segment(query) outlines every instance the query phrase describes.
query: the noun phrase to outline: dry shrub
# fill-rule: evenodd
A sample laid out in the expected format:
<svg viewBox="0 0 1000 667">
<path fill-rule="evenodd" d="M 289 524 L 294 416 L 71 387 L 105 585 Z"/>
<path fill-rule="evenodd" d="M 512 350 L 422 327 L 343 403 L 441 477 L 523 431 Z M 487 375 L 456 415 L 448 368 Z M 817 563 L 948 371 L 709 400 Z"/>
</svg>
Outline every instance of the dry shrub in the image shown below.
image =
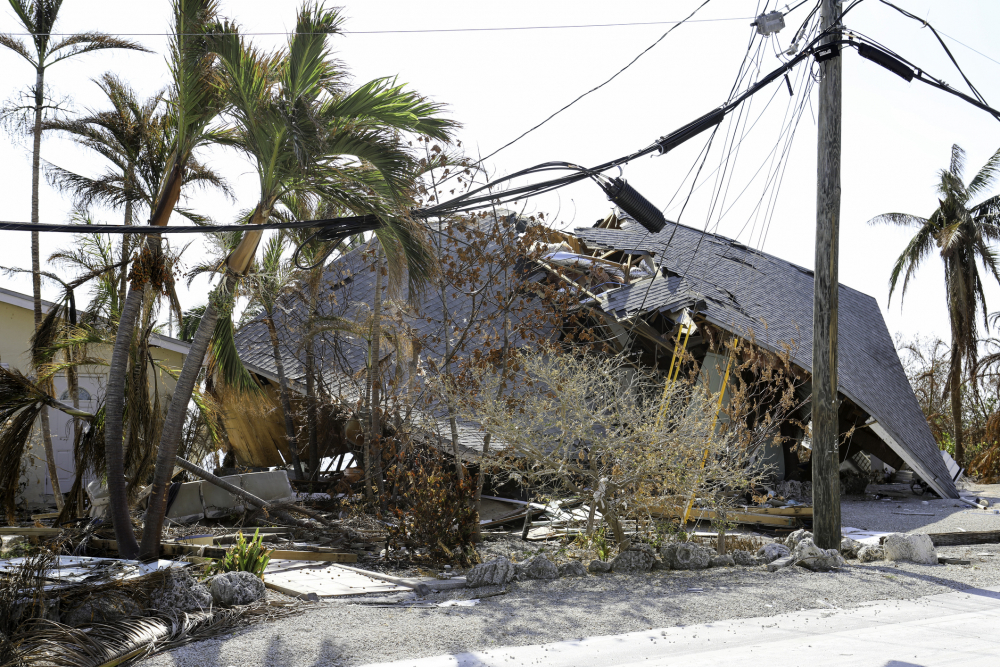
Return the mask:
<svg viewBox="0 0 1000 667">
<path fill-rule="evenodd" d="M 388 468 L 386 489 L 396 489 L 388 508 L 396 520 L 390 528 L 390 546 L 428 549 L 430 558 L 436 560 L 455 561 L 468 565 L 478 560 L 473 545 L 478 518 L 474 502 L 477 481 L 466 472 L 460 480 L 453 465 L 438 452 L 428 449 L 411 451 L 410 465 L 396 465 Z"/>
<path fill-rule="evenodd" d="M 454 389 L 453 403 L 465 407 L 463 416 L 479 423 L 505 445 L 496 460 L 510 477 L 528 485 L 541 485 L 591 497 L 621 543 L 624 537 L 620 516 L 646 516 L 651 510 L 683 506 L 696 495 L 701 506 L 721 509 L 735 501 L 733 490 L 746 490 L 758 485 L 767 471 L 758 463 L 762 446 L 775 439 L 782 414 L 792 408 L 788 394 L 795 384 L 784 383 L 780 357 L 734 348 L 734 378 L 755 374 L 759 381 L 734 381 L 727 427 L 720 424 L 717 398 L 698 386 L 694 378 L 682 379 L 665 388 L 661 378 L 651 370 L 631 366 L 625 358 L 588 354 L 574 355 L 553 350 L 545 352 L 518 351 L 504 372 L 485 366 L 472 369 L 461 389 Z"/>
<path fill-rule="evenodd" d="M 995 484 L 1000 483 L 1000 443 L 997 443 L 992 446 L 981 451 L 973 460 L 970 464 L 968 470 L 969 474 L 975 477 L 980 483 L 987 484 Z"/>
</svg>

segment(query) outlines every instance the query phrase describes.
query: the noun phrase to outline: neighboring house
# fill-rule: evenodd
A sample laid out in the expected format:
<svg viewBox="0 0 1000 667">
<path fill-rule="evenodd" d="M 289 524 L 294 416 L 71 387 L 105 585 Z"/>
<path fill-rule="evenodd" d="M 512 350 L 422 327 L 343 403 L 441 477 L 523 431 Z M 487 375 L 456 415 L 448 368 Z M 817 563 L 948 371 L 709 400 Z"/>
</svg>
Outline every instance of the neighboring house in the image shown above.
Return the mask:
<svg viewBox="0 0 1000 667">
<path fill-rule="evenodd" d="M 32 296 L 0 287 L 0 364 L 30 376 L 32 372 L 30 361 L 30 340 L 34 332 L 33 303 Z M 33 507 L 52 504 L 52 489 L 40 433 L 33 436 L 22 478 L 26 483 L 21 499 Z M 75 475 L 72 420 L 62 412 L 49 408 L 49 417 L 54 457 L 61 487 L 64 493 L 70 489 Z M 101 401 L 107 381 L 107 366 L 91 366 L 82 368 L 79 373 L 80 407 L 84 410 L 95 411 Z M 151 339 L 153 357 L 172 367 L 181 368 L 190 344 L 168 337 L 154 334 Z M 175 384 L 174 378 L 162 373 L 157 373 L 158 388 L 165 406 Z M 59 374 L 54 379 L 56 397 L 70 403 L 65 375 Z M 110 348 L 91 347 L 90 356 L 110 359 Z M 43 300 L 43 313 L 47 313 L 55 305 Z"/>
<path fill-rule="evenodd" d="M 581 299 L 579 308 L 608 330 L 610 342 L 640 355 L 641 364 L 669 367 L 677 325 L 687 312 L 702 330 L 739 337 L 776 352 L 788 351 L 805 380 L 799 391 L 803 405 L 794 417 L 808 424 L 812 350 L 813 272 L 718 235 L 672 223 L 653 235 L 621 213 L 570 233 L 549 231 L 545 255 L 526 271 L 530 279 L 546 276 L 587 291 L 591 296 Z M 896 469 L 905 463 L 944 497 L 957 497 L 956 489 L 906 377 L 876 299 L 841 284 L 839 318 L 840 432 L 854 431 L 840 453 L 842 465 L 869 465 L 872 456 Z M 373 298 L 374 282 L 369 260 L 356 251 L 333 263 L 327 273 L 326 288 L 315 312 L 325 317 L 363 318 Z M 318 374 L 329 394 L 354 402 L 362 396 L 368 346 L 363 338 L 343 333 L 317 341 Z M 289 296 L 277 321 L 285 372 L 301 391 L 303 372 L 302 338 L 307 319 L 302 301 Z M 265 325 L 259 319 L 243 328 L 236 337 L 240 356 L 267 378 L 276 378 L 272 349 Z M 431 286 L 420 297 L 416 313 L 400 315 L 425 340 L 443 340 L 440 291 Z M 390 367 L 391 391 L 401 391 L 430 359 L 440 359 L 443 349 L 433 344 L 414 351 L 412 358 L 394 358 L 391 347 L 380 362 Z M 802 430 L 795 428 L 782 432 L 789 440 L 764 454 L 781 480 L 801 473 L 791 446 L 806 439 Z M 710 350 L 709 337 L 698 332 L 686 348 L 705 368 L 722 360 Z M 476 424 L 459 424 L 460 442 L 470 449 L 481 449 L 482 433 Z M 449 308 L 452 322 L 471 316 L 469 295 L 455 294 Z M 447 440 L 449 430 L 443 427 L 439 409 L 426 418 Z"/>
</svg>

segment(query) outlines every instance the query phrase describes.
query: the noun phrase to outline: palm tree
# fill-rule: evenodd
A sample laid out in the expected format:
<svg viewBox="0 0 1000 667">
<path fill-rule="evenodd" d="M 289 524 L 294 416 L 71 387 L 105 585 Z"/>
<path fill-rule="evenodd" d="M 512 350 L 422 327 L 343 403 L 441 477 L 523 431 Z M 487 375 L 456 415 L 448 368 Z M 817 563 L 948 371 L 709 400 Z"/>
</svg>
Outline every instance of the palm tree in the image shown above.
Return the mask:
<svg viewBox="0 0 1000 667">
<path fill-rule="evenodd" d="M 250 295 L 251 303 L 248 307 L 259 307 L 268 330 L 279 381 L 279 393 L 284 419 L 285 428 L 295 477 L 299 480 L 303 478 L 299 454 L 299 449 L 291 406 L 289 389 L 285 371 L 275 319 L 281 297 L 289 288 L 292 278 L 289 263 L 281 258 L 287 247 L 285 236 L 279 233 L 269 239 L 255 270 L 246 277 L 246 290 Z"/>
<path fill-rule="evenodd" d="M 955 433 L 955 458 L 961 465 L 965 455 L 962 430 L 962 399 L 961 394 L 963 366 L 970 371 L 977 365 L 978 347 L 978 319 L 981 314 L 986 327 L 986 304 L 979 264 L 1000 283 L 996 254 L 990 245 L 1000 239 L 1000 196 L 991 196 L 977 203 L 972 203 L 987 193 L 994 184 L 1000 164 L 1000 151 L 996 152 L 966 185 L 963 179 L 965 152 L 957 145 L 952 145 L 950 166 L 938 173 L 939 206 L 926 218 L 900 213 L 883 214 L 871 220 L 870 224 L 888 224 L 916 229 L 915 234 L 894 264 L 889 282 L 890 299 L 902 276 L 901 298 L 905 297 L 909 280 L 936 246 L 944 263 L 947 304 L 952 336 L 948 382 Z"/>
<path fill-rule="evenodd" d="M 398 251 L 398 265 L 408 261 L 414 278 L 428 271 L 410 227 L 394 213 L 406 196 L 417 162 L 399 134 L 407 131 L 445 138 L 453 124 L 439 117 L 440 106 L 385 80 L 375 80 L 348 94 L 343 89 L 343 77 L 326 44 L 327 35 L 337 32 L 342 20 L 337 10 L 328 10 L 317 4 L 307 4 L 298 12 L 296 28 L 285 51 L 269 55 L 244 42 L 233 25 L 225 24 L 204 42 L 219 56 L 219 89 L 227 101 L 227 114 L 234 127 L 234 143 L 251 159 L 257 171 L 260 189 L 258 202 L 247 220 L 252 224 L 265 224 L 282 198 L 293 193 L 313 193 L 358 213 L 379 215 L 386 226 L 379 234 Z M 157 557 L 167 489 L 189 401 L 221 309 L 252 264 L 262 231 L 249 231 L 223 264 L 224 278 L 207 303 L 173 394 L 161 438 L 143 536 L 141 557 Z"/>
<path fill-rule="evenodd" d="M 174 23 L 169 58 L 172 80 L 166 96 L 172 130 L 167 161 L 151 202 L 149 224 L 153 226 L 166 226 L 177 204 L 186 173 L 190 166 L 193 152 L 202 145 L 225 139 L 224 135 L 209 129 L 223 105 L 216 83 L 215 56 L 206 46 L 206 33 L 217 25 L 217 0 L 173 0 Z M 132 281 L 123 305 L 111 357 L 106 395 L 105 442 L 110 510 L 120 554 L 124 558 L 136 558 L 140 549 L 130 522 L 124 472 L 123 442 L 126 372 L 136 323 L 147 287 L 159 292 L 170 278 L 164 269 L 158 237 L 147 237 L 132 270 Z"/>
<path fill-rule="evenodd" d="M 0 44 L 19 55 L 34 68 L 36 77 L 32 91 L 33 105 L 22 114 L 25 127 L 31 117 L 32 148 L 31 222 L 37 224 L 39 220 L 40 147 L 43 117 L 46 109 L 44 81 L 47 68 L 61 61 L 94 51 L 109 49 L 126 49 L 145 52 L 150 52 L 138 43 L 97 32 L 79 33 L 67 36 L 54 34 L 62 0 L 7 0 L 26 32 L 31 34 L 31 49 L 23 40 L 8 34 L 0 34 Z M 40 256 L 38 232 L 31 232 L 32 283 L 35 327 L 39 327 L 42 322 Z M 43 407 L 41 415 L 41 428 L 50 477 L 57 505 L 61 510 L 62 500 L 53 456 L 47 410 Z"/>
<path fill-rule="evenodd" d="M 88 110 L 82 117 L 52 119 L 43 123 L 43 130 L 63 132 L 78 144 L 102 156 L 108 162 L 104 172 L 94 177 L 73 172 L 50 163 L 47 168 L 49 181 L 61 190 L 72 193 L 76 207 L 86 209 L 95 203 L 123 210 L 125 225 L 133 225 L 142 209 L 150 210 L 169 158 L 173 131 L 172 116 L 165 113 L 163 93 L 141 102 L 129 85 L 111 73 L 105 73 L 96 83 L 110 102 L 111 108 L 103 111 Z M 218 174 L 191 158 L 183 175 L 183 185 L 193 184 L 217 188 L 227 195 L 231 195 L 228 185 Z M 133 248 L 128 235 L 124 235 L 120 255 L 123 261 L 127 260 Z M 120 299 L 125 299 L 127 284 L 127 271 L 121 271 L 119 278 Z M 197 221 L 203 219 L 184 208 L 177 211 Z"/>
</svg>

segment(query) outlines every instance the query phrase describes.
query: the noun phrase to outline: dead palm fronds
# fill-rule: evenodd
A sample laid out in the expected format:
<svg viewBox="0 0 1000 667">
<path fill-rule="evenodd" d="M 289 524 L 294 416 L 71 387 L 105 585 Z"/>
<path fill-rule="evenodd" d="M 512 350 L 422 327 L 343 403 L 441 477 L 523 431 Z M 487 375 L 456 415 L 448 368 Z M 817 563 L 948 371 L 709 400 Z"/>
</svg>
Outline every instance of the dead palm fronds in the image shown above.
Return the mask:
<svg viewBox="0 0 1000 667">
<path fill-rule="evenodd" d="M 36 620 L 26 625 L 12 640 L 18 652 L 13 660 L 0 664 L 0 667 L 108 667 L 132 664 L 143 658 L 193 642 L 217 636 L 230 630 L 239 622 L 253 618 L 272 618 L 289 615 L 298 611 L 297 604 L 279 604 L 266 602 L 246 607 L 227 609 L 213 609 L 180 614 L 158 613 L 150 616 L 125 618 L 112 624 L 95 624 L 82 628 L 74 628 L 49 620 Z"/>
<path fill-rule="evenodd" d="M 19 661 L 17 648 L 13 638 L 17 633 L 19 627 L 44 616 L 46 608 L 44 596 L 45 575 L 51 567 L 54 557 L 49 553 L 25 559 L 21 565 L 7 570 L 0 575 L 0 665 L 21 665 L 25 663 Z"/>
</svg>

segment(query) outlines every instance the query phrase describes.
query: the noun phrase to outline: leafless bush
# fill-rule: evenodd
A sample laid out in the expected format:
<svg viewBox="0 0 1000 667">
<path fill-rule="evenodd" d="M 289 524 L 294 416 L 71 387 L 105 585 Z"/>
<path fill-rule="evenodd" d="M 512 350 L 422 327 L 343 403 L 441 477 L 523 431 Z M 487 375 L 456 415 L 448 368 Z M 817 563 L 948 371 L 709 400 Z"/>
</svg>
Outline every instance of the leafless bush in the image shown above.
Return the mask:
<svg viewBox="0 0 1000 667">
<path fill-rule="evenodd" d="M 554 350 L 517 352 L 505 370 L 482 366 L 471 369 L 462 387 L 446 387 L 469 420 L 475 420 L 504 444 L 495 461 L 504 473 L 523 483 L 556 487 L 563 491 L 590 496 L 620 542 L 625 539 L 620 518 L 685 507 L 695 497 L 701 506 L 724 510 L 739 492 L 755 488 L 768 471 L 759 461 L 763 445 L 777 436 L 779 422 L 791 410 L 794 383 L 787 381 L 780 355 L 764 353 L 749 346 L 733 344 L 729 351 L 736 360 L 725 425 L 720 419 L 720 401 L 699 385 L 694 374 L 666 386 L 654 371 L 631 366 L 624 358 L 590 354 L 575 355 Z"/>
</svg>

